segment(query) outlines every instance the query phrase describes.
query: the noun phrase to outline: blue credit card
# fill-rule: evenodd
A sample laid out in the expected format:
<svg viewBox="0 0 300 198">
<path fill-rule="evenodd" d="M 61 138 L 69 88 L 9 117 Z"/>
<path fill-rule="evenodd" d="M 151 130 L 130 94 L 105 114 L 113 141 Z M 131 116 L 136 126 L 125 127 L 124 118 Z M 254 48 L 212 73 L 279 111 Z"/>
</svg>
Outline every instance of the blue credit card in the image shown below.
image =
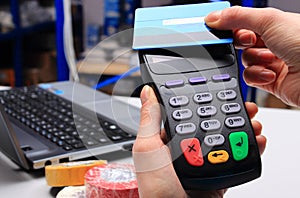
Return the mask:
<svg viewBox="0 0 300 198">
<path fill-rule="evenodd" d="M 205 23 L 204 20 L 205 16 L 214 11 L 222 10 L 226 8 L 230 7 L 230 3 L 226 1 L 220 2 L 206 3 L 170 6 L 142 8 L 136 10 L 135 15 L 133 47 L 134 50 L 157 48 L 188 46 L 214 44 L 232 43 L 233 41 L 232 35 L 230 31 L 222 31 L 210 29 Z"/>
</svg>

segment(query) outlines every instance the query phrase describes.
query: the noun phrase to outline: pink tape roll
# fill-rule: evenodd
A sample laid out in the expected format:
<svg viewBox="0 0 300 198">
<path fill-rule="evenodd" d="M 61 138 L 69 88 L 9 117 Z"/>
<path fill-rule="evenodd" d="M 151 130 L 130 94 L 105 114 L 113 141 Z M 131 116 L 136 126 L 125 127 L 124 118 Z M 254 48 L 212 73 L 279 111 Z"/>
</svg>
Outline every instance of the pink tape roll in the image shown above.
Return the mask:
<svg viewBox="0 0 300 198">
<path fill-rule="evenodd" d="M 113 197 L 122 198 L 139 198 L 138 191 L 138 187 L 135 172 L 134 166 L 130 164 L 119 164 L 115 163 L 113 164 L 109 164 L 95 167 L 89 170 L 85 175 L 86 198 L 115 198 Z"/>
</svg>

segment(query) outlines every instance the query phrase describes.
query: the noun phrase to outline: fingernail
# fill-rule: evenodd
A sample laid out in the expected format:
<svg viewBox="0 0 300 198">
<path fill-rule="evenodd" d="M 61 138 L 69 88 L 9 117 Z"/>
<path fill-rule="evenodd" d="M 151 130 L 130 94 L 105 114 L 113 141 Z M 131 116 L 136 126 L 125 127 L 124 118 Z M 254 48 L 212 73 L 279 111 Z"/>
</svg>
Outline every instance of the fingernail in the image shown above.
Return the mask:
<svg viewBox="0 0 300 198">
<path fill-rule="evenodd" d="M 211 13 L 205 17 L 205 21 L 208 25 L 208 23 L 213 23 L 219 20 L 219 19 L 221 15 L 221 12 L 223 11 L 216 11 Z"/>
<path fill-rule="evenodd" d="M 243 33 L 239 36 L 239 40 L 243 46 L 251 46 L 255 43 L 254 42 L 252 35 L 249 33 Z"/>
<path fill-rule="evenodd" d="M 141 95 L 140 99 L 141 98 L 142 105 L 143 104 L 149 99 L 150 95 L 150 88 L 147 84 L 145 87 L 144 85 Z"/>
<path fill-rule="evenodd" d="M 260 79 L 266 82 L 272 82 L 275 78 L 275 73 L 271 71 L 267 70 L 263 70 L 258 76 Z"/>
</svg>

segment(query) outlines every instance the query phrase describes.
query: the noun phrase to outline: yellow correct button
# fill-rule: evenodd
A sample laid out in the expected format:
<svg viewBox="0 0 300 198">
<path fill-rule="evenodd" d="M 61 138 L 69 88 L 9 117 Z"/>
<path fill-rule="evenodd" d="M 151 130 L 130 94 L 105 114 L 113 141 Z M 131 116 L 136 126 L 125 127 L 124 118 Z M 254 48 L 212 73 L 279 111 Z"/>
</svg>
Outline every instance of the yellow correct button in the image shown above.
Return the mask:
<svg viewBox="0 0 300 198">
<path fill-rule="evenodd" d="M 208 158 L 209 162 L 213 164 L 224 163 L 228 161 L 229 157 L 229 155 L 227 151 L 223 150 L 216 150 L 218 151 L 213 151 L 208 154 Z"/>
</svg>

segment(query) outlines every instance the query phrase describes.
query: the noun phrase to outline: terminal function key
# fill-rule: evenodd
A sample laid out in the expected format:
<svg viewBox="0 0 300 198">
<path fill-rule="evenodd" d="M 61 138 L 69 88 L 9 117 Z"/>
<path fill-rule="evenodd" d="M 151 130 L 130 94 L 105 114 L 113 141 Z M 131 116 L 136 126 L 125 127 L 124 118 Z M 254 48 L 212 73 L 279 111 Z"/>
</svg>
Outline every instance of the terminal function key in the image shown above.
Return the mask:
<svg viewBox="0 0 300 198">
<path fill-rule="evenodd" d="M 207 79 L 204 77 L 194 77 L 189 79 L 189 83 L 193 85 L 205 83 L 207 82 Z"/>
<path fill-rule="evenodd" d="M 229 140 L 233 156 L 233 158 L 237 161 L 239 161 L 245 159 L 248 155 L 249 145 L 248 140 L 248 136 L 246 132 L 240 131 L 242 132 L 234 132 L 229 135 Z"/>
<path fill-rule="evenodd" d="M 229 155 L 227 151 L 223 150 L 216 150 L 218 151 L 213 151 L 208 154 L 208 161 L 213 164 L 224 163 L 228 161 L 229 157 Z"/>
<path fill-rule="evenodd" d="M 184 81 L 182 80 L 169 80 L 171 81 L 167 81 L 165 84 L 165 85 L 167 88 L 171 88 L 180 87 L 184 85 Z"/>
<path fill-rule="evenodd" d="M 218 75 L 213 75 L 212 78 L 213 81 L 226 81 L 230 80 L 230 75 L 228 74 L 216 74 Z"/>
<path fill-rule="evenodd" d="M 204 163 L 203 156 L 199 140 L 196 138 L 189 138 L 187 139 L 183 139 L 180 144 L 182 152 L 183 152 L 184 156 L 189 164 L 193 166 L 202 166 Z"/>
</svg>

